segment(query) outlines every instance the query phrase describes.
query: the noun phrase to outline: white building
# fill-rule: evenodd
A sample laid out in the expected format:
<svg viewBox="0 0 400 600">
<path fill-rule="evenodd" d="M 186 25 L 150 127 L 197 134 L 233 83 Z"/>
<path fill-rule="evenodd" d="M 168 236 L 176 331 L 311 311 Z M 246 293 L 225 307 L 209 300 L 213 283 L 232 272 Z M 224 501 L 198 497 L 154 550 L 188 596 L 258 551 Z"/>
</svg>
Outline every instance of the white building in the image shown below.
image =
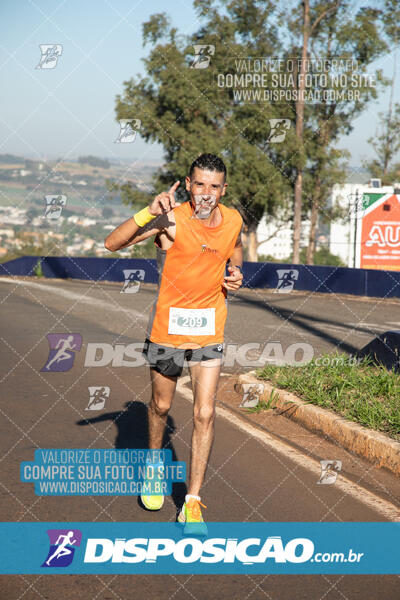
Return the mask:
<svg viewBox="0 0 400 600">
<path fill-rule="evenodd" d="M 91 238 L 86 238 L 82 241 L 77 241 L 75 237 L 74 243 L 70 245 L 68 245 L 66 249 L 67 253 L 72 255 L 81 252 L 85 252 L 93 249 L 93 248 L 95 244 L 94 240 L 90 239 Z"/>
<path fill-rule="evenodd" d="M 260 244 L 257 249 L 257 255 L 268 255 L 280 260 L 284 261 L 292 254 L 293 236 L 293 232 L 291 224 L 283 224 L 281 220 L 268 216 L 264 216 L 260 222 L 257 231 L 257 240 Z M 301 240 L 301 246 L 306 246 L 308 242 L 310 223 L 308 220 L 302 223 Z"/>
<path fill-rule="evenodd" d="M 0 224 L 7 224 L 22 225 L 26 224 L 26 210 L 22 209 L 12 206 L 2 206 L 0 209 Z"/>
<path fill-rule="evenodd" d="M 72 215 L 67 218 L 67 221 L 84 227 L 88 227 L 94 225 L 96 225 L 97 221 L 97 220 L 84 217 L 76 215 Z"/>
<path fill-rule="evenodd" d="M 13 229 L 9 228 L 10 229 L 0 229 L 0 237 L 5 237 L 10 238 L 15 236 L 15 233 Z"/>
</svg>

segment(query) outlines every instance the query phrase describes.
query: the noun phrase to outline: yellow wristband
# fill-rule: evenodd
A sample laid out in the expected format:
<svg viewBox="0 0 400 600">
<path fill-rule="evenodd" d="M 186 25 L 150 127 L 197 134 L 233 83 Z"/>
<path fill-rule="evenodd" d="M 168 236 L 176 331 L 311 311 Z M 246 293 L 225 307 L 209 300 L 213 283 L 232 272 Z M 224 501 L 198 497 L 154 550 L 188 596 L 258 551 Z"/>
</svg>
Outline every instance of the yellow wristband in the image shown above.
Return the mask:
<svg viewBox="0 0 400 600">
<path fill-rule="evenodd" d="M 155 218 L 156 215 L 152 215 L 149 211 L 148 207 L 147 206 L 141 210 L 133 216 L 134 219 L 136 223 L 139 227 L 142 227 Z"/>
</svg>

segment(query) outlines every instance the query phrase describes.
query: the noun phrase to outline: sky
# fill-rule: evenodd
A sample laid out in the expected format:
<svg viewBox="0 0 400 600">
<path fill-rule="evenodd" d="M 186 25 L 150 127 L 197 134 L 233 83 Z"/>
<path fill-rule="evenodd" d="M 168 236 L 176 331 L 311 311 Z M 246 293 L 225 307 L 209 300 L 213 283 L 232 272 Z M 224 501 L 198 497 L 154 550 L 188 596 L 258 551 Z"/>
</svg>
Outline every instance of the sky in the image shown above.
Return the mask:
<svg viewBox="0 0 400 600">
<path fill-rule="evenodd" d="M 191 33 L 200 26 L 190 0 L 175 0 L 169 3 L 159 0 L 96 0 L 81 2 L 74 0 L 2 0 L 0 10 L 0 72 L 2 109 L 0 115 L 0 154 L 9 153 L 40 159 L 75 159 L 79 156 L 90 154 L 111 159 L 129 159 L 160 162 L 163 156 L 162 146 L 147 143 L 138 135 L 133 144 L 115 144 L 119 131 L 119 125 L 115 118 L 115 97 L 123 92 L 123 82 L 138 74 L 145 74 L 141 59 L 147 55 L 148 47 L 142 47 L 142 23 L 155 13 L 167 12 L 180 33 Z M 368 159 L 374 156 L 373 146 L 366 141 L 376 133 L 378 112 L 387 110 L 390 90 L 385 90 L 354 123 L 354 131 L 341 140 L 338 146 L 351 152 L 350 165 L 359 166 L 363 158 Z M 61 44 L 63 50 L 55 69 L 35 69 L 41 58 L 39 44 Z M 382 68 L 386 76 L 392 77 L 394 52 L 372 65 Z M 394 100 L 400 101 L 400 77 L 396 78 Z"/>
</svg>

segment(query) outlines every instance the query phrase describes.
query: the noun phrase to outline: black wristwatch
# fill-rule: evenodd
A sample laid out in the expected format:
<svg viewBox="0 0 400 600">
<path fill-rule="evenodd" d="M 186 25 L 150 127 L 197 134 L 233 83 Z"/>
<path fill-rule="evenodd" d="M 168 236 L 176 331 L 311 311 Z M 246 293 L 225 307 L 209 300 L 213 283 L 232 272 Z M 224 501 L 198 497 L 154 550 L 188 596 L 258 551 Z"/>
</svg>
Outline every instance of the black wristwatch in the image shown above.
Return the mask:
<svg viewBox="0 0 400 600">
<path fill-rule="evenodd" d="M 233 265 L 234 267 L 240 270 L 241 274 L 243 274 L 243 271 L 241 266 L 237 265 Z"/>
</svg>

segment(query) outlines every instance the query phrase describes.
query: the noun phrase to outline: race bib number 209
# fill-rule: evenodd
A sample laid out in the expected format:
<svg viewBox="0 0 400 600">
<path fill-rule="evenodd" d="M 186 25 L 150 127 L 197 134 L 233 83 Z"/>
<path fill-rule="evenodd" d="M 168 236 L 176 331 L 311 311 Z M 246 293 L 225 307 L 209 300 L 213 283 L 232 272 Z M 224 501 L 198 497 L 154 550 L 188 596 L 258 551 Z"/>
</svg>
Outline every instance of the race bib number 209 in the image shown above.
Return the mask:
<svg viewBox="0 0 400 600">
<path fill-rule="evenodd" d="M 215 335 L 215 308 L 199 309 L 189 309 L 173 307 L 170 307 L 169 312 L 169 323 L 168 334 L 189 335 Z"/>
</svg>

